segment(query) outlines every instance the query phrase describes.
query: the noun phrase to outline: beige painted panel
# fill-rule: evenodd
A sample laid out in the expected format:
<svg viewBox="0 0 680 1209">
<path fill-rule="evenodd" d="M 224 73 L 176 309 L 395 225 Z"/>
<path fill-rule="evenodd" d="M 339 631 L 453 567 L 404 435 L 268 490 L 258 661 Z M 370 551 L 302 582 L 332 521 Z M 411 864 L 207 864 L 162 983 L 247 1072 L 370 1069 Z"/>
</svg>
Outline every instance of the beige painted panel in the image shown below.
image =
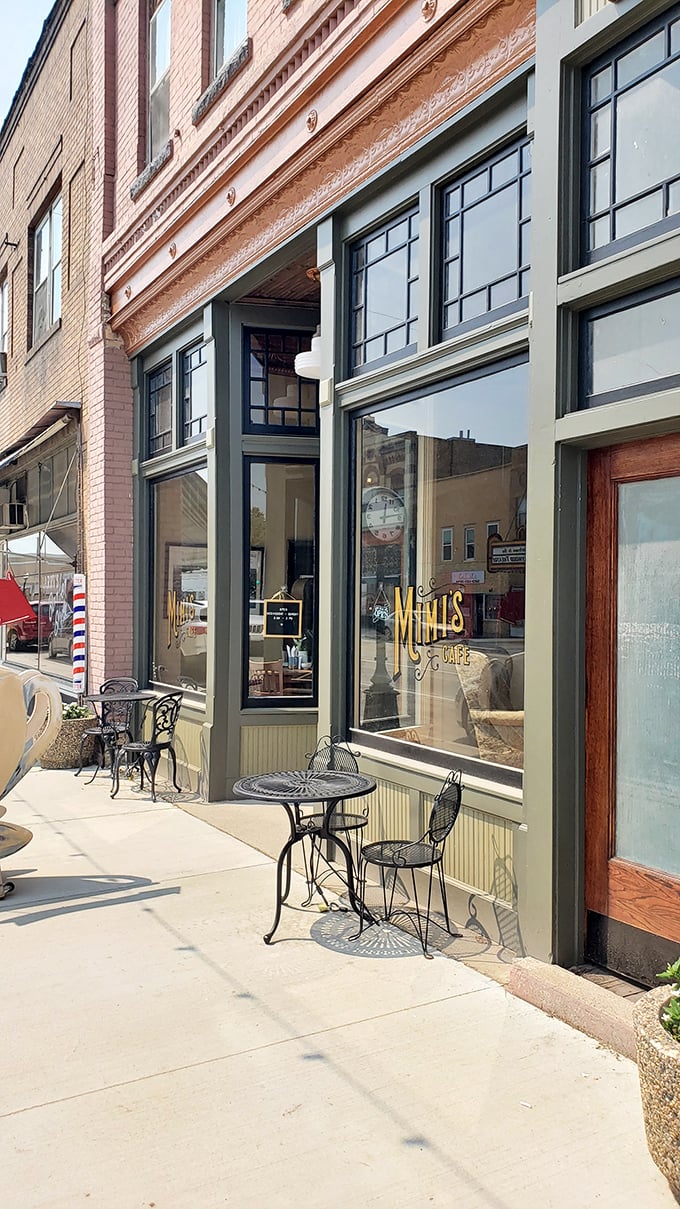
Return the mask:
<svg viewBox="0 0 680 1209">
<path fill-rule="evenodd" d="M 514 880 L 513 845 L 515 826 L 511 822 L 464 805 L 447 845 L 444 866 L 445 876 L 469 890 L 479 892 L 513 908 L 517 906 L 517 892 Z M 368 799 L 369 821 L 364 836 L 365 842 L 389 838 L 417 839 L 425 831 L 434 797 L 381 779 L 375 793 Z"/>
<path fill-rule="evenodd" d="M 242 726 L 241 731 L 240 760 L 240 776 L 244 776 L 290 768 L 306 768 L 310 754 L 315 749 L 317 741 L 317 729 L 315 723 L 295 726 Z"/>
<path fill-rule="evenodd" d="M 180 717 L 175 733 L 175 741 L 174 745 L 178 763 L 187 765 L 193 771 L 198 773 L 202 766 L 201 757 L 201 743 L 203 731 L 203 724 L 202 719 Z"/>
<path fill-rule="evenodd" d="M 366 800 L 369 811 L 369 820 L 364 834 L 365 842 L 410 835 L 409 821 L 411 796 L 408 789 L 387 781 L 379 781 L 377 790 Z"/>
<path fill-rule="evenodd" d="M 606 7 L 609 0 L 575 0 L 575 22 L 578 26 L 597 12 Z"/>
<path fill-rule="evenodd" d="M 517 895 L 514 882 L 513 849 L 514 829 L 513 824 L 504 819 L 463 806 L 446 848 L 444 867 L 445 876 L 468 888 L 480 892 L 515 908 Z M 433 799 L 423 796 L 422 830 L 425 831 Z"/>
</svg>

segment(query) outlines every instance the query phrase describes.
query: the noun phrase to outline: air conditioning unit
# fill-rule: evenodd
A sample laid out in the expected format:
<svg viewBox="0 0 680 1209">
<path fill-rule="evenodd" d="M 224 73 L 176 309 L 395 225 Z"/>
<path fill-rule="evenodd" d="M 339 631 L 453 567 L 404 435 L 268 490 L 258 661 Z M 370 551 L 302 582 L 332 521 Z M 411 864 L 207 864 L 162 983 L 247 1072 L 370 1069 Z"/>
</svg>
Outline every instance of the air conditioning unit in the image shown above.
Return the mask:
<svg viewBox="0 0 680 1209">
<path fill-rule="evenodd" d="M 12 530 L 25 529 L 28 524 L 28 517 L 27 508 L 24 503 L 16 502 L 8 502 L 0 504 L 0 529 L 7 530 Z"/>
</svg>

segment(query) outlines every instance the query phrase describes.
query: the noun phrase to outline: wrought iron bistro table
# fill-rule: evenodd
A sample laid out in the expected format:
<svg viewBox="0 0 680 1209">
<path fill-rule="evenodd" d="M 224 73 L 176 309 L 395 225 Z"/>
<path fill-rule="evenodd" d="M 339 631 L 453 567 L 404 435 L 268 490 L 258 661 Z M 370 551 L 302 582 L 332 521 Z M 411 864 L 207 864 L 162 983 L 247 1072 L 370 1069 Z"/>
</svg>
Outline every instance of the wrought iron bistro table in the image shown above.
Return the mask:
<svg viewBox="0 0 680 1209">
<path fill-rule="evenodd" d="M 277 866 L 277 897 L 274 923 L 263 939 L 269 945 L 279 924 L 282 907 L 289 895 L 291 883 L 292 851 L 294 845 L 312 834 L 316 840 L 327 840 L 335 844 L 344 857 L 348 895 L 351 908 L 368 922 L 374 922 L 372 917 L 356 892 L 353 864 L 350 848 L 333 824 L 333 816 L 339 804 L 347 799 L 365 796 L 375 789 L 375 780 L 360 773 L 328 770 L 318 771 L 304 770 L 274 772 L 245 777 L 235 783 L 234 792 L 257 803 L 279 803 L 285 810 L 289 818 L 290 834 L 279 854 Z M 301 813 L 301 806 L 313 804 L 323 806 L 322 824 L 318 825 L 319 812 L 317 810 L 314 824 Z"/>
<path fill-rule="evenodd" d="M 150 689 L 144 690 L 124 690 L 100 693 L 85 694 L 83 700 L 95 707 L 95 712 L 99 725 L 101 725 L 101 715 L 97 707 L 106 704 L 129 704 L 136 713 L 135 708 L 138 704 L 152 700 L 157 696 L 156 692 Z M 139 725 L 139 719 L 135 718 L 134 729 L 137 732 Z M 113 760 L 111 760 L 111 772 L 113 777 Z M 105 750 L 101 759 L 105 761 Z"/>
</svg>

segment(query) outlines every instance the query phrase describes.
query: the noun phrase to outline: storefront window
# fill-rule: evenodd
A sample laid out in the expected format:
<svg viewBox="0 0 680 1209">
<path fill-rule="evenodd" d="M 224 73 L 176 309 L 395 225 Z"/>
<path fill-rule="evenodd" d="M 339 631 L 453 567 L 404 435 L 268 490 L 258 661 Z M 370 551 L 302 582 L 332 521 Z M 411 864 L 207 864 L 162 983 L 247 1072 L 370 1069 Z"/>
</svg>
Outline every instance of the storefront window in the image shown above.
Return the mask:
<svg viewBox="0 0 680 1209">
<path fill-rule="evenodd" d="M 172 363 L 169 361 L 149 375 L 147 380 L 148 396 L 148 450 L 150 457 L 172 448 Z"/>
<path fill-rule="evenodd" d="M 591 407 L 677 386 L 680 379 L 680 359 L 678 352 L 680 337 L 680 293 L 677 280 L 668 286 L 657 287 L 633 299 L 625 298 L 615 305 L 604 306 L 587 314 L 583 320 L 585 363 L 585 406 Z"/>
<path fill-rule="evenodd" d="M 443 334 L 450 337 L 460 324 L 476 322 L 493 312 L 503 313 L 517 307 L 528 297 L 530 280 L 531 195 L 531 142 L 524 140 L 498 154 L 446 188 L 443 195 Z"/>
<path fill-rule="evenodd" d="M 246 431 L 255 433 L 280 432 L 290 436 L 296 429 L 304 431 L 306 435 L 315 435 L 318 431 L 318 388 L 316 382 L 303 379 L 295 374 L 295 358 L 297 353 L 310 350 L 312 335 L 287 331 L 251 330 L 245 332 L 245 353 L 246 381 L 245 385 L 246 413 L 244 420 Z"/>
<path fill-rule="evenodd" d="M 506 364 L 495 371 L 455 382 L 439 390 L 357 419 L 358 471 L 357 525 L 358 543 L 355 727 L 386 738 L 513 768 L 523 767 L 523 703 L 526 460 L 527 450 L 527 363 Z M 496 531 L 482 541 L 490 515 L 498 518 Z M 460 545 L 443 541 L 441 535 L 456 532 L 464 536 Z"/>
<path fill-rule="evenodd" d="M 154 540 L 153 589 L 152 679 L 155 684 L 205 692 L 206 684 L 208 619 L 207 608 L 208 573 L 207 532 L 207 469 L 201 468 L 157 483 L 153 487 Z"/>
<path fill-rule="evenodd" d="M 365 367 L 373 367 L 415 350 L 417 335 L 419 269 L 418 265 L 419 211 L 415 208 L 372 232 L 351 247 L 351 371 L 358 372 Z"/>
<path fill-rule="evenodd" d="M 208 370 L 205 345 L 201 342 L 182 353 L 182 430 L 184 443 L 188 444 L 196 440 L 205 433 L 207 421 L 207 402 Z"/>
<path fill-rule="evenodd" d="M 660 231 L 677 226 L 680 219 L 680 150 L 675 125 L 680 85 L 680 23 L 677 6 L 598 61 L 586 76 L 585 109 L 588 159 L 584 183 L 584 204 L 587 234 L 585 247 L 590 259 L 613 251 L 609 245 L 621 241 L 632 243 L 651 236 L 652 228 Z"/>
<path fill-rule="evenodd" d="M 246 466 L 246 482 L 250 509 L 247 560 L 244 577 L 248 595 L 245 616 L 248 628 L 244 643 L 247 654 L 244 697 L 248 704 L 271 705 L 277 700 L 284 705 L 311 703 L 316 694 L 316 464 L 312 462 L 297 463 L 269 460 L 248 462 Z"/>
<path fill-rule="evenodd" d="M 33 608 L 36 617 L 13 622 L 5 627 L 5 660 L 23 669 L 34 668 L 59 679 L 71 680 L 73 644 L 73 576 L 77 558 L 77 525 L 72 521 L 55 524 L 54 528 L 8 539 L 5 556 L 5 569 L 11 572 Z"/>
</svg>

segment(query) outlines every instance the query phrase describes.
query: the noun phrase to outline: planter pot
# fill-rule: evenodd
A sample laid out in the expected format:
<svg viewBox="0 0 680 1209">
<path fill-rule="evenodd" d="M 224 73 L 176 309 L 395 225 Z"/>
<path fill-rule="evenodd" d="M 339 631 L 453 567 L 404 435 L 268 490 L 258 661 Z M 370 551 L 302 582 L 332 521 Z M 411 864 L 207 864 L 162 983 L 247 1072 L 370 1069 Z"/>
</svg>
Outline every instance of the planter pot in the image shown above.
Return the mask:
<svg viewBox="0 0 680 1209">
<path fill-rule="evenodd" d="M 671 997 L 668 987 L 660 987 L 650 992 L 635 1004 L 633 1018 L 636 1040 L 642 1103 L 648 1146 L 655 1163 L 667 1179 L 676 1197 L 680 1197 L 680 1044 L 663 1028 L 660 1018 L 661 1011 Z"/>
<path fill-rule="evenodd" d="M 80 744 L 83 733 L 97 724 L 94 715 L 84 718 L 62 719 L 60 731 L 52 744 L 44 753 L 41 759 L 42 767 L 48 769 L 59 769 L 78 768 L 80 761 Z M 95 740 L 92 736 L 84 745 L 83 752 L 83 765 L 93 762 Z"/>
</svg>

